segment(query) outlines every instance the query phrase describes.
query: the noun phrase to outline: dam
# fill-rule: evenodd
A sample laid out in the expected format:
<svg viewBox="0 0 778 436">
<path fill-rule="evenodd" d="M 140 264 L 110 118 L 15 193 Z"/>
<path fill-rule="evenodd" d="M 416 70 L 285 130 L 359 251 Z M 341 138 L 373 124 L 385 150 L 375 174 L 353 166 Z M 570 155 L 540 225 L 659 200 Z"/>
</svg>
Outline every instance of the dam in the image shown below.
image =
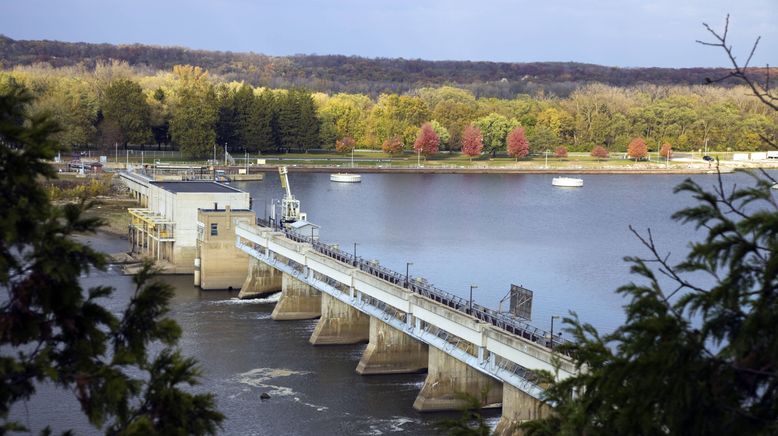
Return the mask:
<svg viewBox="0 0 778 436">
<path fill-rule="evenodd" d="M 455 410 L 463 406 L 462 393 L 476 397 L 484 407 L 502 407 L 502 417 L 497 427 L 497 434 L 515 434 L 519 423 L 547 415 L 552 408 L 542 402 L 543 389 L 534 373 L 538 370 L 552 371 L 561 379 L 576 373 L 573 359 L 554 351 L 556 338 L 518 318 L 480 306 L 403 274 L 398 273 L 319 241 L 316 235 L 277 226 L 273 221 L 254 218 L 253 212 L 242 208 L 231 209 L 227 203 L 220 209 L 217 204 L 210 208 L 199 207 L 197 213 L 197 239 L 194 263 L 195 280 L 201 283 L 232 283 L 241 289 L 241 297 L 282 292 L 271 317 L 278 322 L 306 319 L 319 319 L 308 341 L 313 345 L 368 343 L 355 370 L 364 375 L 427 372 L 426 379 L 412 406 L 419 411 Z M 219 263 L 237 266 L 227 275 L 222 267 L 205 267 L 206 259 L 216 259 Z"/>
</svg>

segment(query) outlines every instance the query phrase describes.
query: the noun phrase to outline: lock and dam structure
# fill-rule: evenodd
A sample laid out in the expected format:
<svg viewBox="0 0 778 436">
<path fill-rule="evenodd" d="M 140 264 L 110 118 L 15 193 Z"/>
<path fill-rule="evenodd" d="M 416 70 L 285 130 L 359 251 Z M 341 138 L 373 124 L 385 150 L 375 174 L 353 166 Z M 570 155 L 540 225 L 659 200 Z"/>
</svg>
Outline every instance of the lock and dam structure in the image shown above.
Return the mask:
<svg viewBox="0 0 778 436">
<path fill-rule="evenodd" d="M 553 405 L 542 402 L 544 389 L 536 374 L 538 370 L 550 371 L 558 380 L 573 376 L 577 371 L 574 359 L 553 349 L 563 340 L 512 315 L 484 307 L 420 281 L 319 241 L 313 230 L 298 231 L 255 217 L 248 199 L 217 183 L 212 184 L 167 185 L 125 173 L 121 175 L 133 194 L 146 209 L 131 209 L 130 233 L 150 236 L 133 239 L 133 249 L 150 257 L 163 255 L 163 261 L 178 263 L 176 272 L 193 263 L 194 283 L 204 289 L 240 288 L 241 299 L 281 292 L 271 317 L 279 322 L 309 319 L 319 319 L 308 341 L 315 346 L 368 343 L 355 370 L 363 375 L 427 372 L 426 379 L 412 406 L 419 411 L 457 410 L 465 406 L 462 393 L 476 397 L 484 407 L 502 407 L 502 416 L 495 431 L 499 435 L 521 434 L 519 423 L 553 414 Z M 165 261 L 165 254 L 144 241 L 153 241 L 160 228 L 167 229 L 171 256 Z M 189 196 L 194 196 L 204 204 L 197 206 L 196 229 L 183 231 L 190 215 L 181 211 L 195 206 Z M 182 243 L 194 246 L 191 252 L 176 247 Z"/>
<path fill-rule="evenodd" d="M 444 291 L 340 250 L 301 233 L 274 227 L 271 222 L 258 219 L 256 224 L 241 223 L 235 226 L 235 247 L 249 256 L 248 274 L 241 291 L 242 295 L 261 294 L 281 290 L 282 294 L 272 314 L 273 320 L 282 321 L 319 318 L 309 341 L 314 345 L 368 343 L 355 371 L 364 375 L 427 372 L 427 377 L 413 405 L 419 411 L 457 410 L 464 405 L 460 393 L 472 395 L 486 407 L 502 407 L 502 417 L 496 429 L 497 434 L 519 434 L 518 425 L 527 420 L 540 418 L 552 412 L 550 406 L 542 402 L 543 386 L 539 384 L 534 371 L 545 370 L 554 373 L 559 380 L 568 377 L 576 372 L 572 358 L 554 351 L 553 346 L 561 344 L 561 340 L 511 315 L 486 308 Z"/>
</svg>

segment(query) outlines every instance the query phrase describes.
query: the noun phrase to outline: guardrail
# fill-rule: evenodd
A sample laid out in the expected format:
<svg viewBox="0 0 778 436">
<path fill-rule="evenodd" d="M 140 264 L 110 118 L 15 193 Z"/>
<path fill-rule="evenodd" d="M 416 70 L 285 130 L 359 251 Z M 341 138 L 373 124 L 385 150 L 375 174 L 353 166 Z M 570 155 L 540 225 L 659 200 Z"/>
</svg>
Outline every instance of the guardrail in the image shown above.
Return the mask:
<svg viewBox="0 0 778 436">
<path fill-rule="evenodd" d="M 440 289 L 427 282 L 423 282 L 361 258 L 319 241 L 286 228 L 280 227 L 271 220 L 256 218 L 256 224 L 284 233 L 287 238 L 297 242 L 310 244 L 314 250 L 329 257 L 344 263 L 352 265 L 369 274 L 396 285 L 401 286 L 415 293 L 423 296 L 499 328 L 545 347 L 555 348 L 569 341 L 559 337 L 552 337 L 549 332 L 530 325 L 524 321 L 509 314 L 493 310 L 474 303 L 471 310 L 467 300 Z M 573 353 L 563 353 L 571 357 Z"/>
</svg>

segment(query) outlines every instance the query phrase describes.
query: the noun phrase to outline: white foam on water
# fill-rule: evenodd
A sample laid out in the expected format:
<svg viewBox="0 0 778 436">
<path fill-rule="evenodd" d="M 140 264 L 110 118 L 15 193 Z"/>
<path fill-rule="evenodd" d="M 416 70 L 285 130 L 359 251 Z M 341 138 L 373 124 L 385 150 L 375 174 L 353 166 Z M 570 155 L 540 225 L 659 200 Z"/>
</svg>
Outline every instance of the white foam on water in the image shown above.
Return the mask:
<svg viewBox="0 0 778 436">
<path fill-rule="evenodd" d="M 485 418 L 484 421 L 487 426 L 493 431 L 494 431 L 499 422 L 501 418 L 500 416 L 496 416 L 498 417 Z"/>
<path fill-rule="evenodd" d="M 257 368 L 244 373 L 238 374 L 237 379 L 239 383 L 245 384 L 256 387 L 263 387 L 267 386 L 266 382 L 275 379 L 286 377 L 311 374 L 310 372 L 302 371 L 297 371 L 279 368 Z"/>
<path fill-rule="evenodd" d="M 389 419 L 377 419 L 373 418 L 368 421 L 366 430 L 360 434 L 367 435 L 381 435 L 385 433 L 392 433 L 403 432 L 406 430 L 402 427 L 408 423 L 421 423 L 422 421 L 407 417 L 395 416 Z"/>
<path fill-rule="evenodd" d="M 294 400 L 299 403 L 317 410 L 318 411 L 324 411 L 329 409 L 328 407 L 305 402 L 300 399 L 299 397 L 295 397 Z"/>
<path fill-rule="evenodd" d="M 387 385 L 392 386 L 393 386 L 405 388 L 409 388 L 403 390 L 411 390 L 415 389 L 420 390 L 423 386 L 425 382 L 424 378 L 421 379 L 421 380 L 409 382 L 395 383 L 391 383 Z"/>
<path fill-rule="evenodd" d="M 328 409 L 328 407 L 305 402 L 301 400 L 297 393 L 291 387 L 268 383 L 271 381 L 287 377 L 296 376 L 304 376 L 310 374 L 310 372 L 304 371 L 297 371 L 279 368 L 257 368 L 244 373 L 239 374 L 236 378 L 237 382 L 265 390 L 271 397 L 293 397 L 294 401 L 317 410 L 318 411 L 323 411 Z"/>
<path fill-rule="evenodd" d="M 401 432 L 405 430 L 401 427 L 405 424 L 413 422 L 421 422 L 407 417 L 396 417 L 388 422 L 390 426 L 390 432 Z"/>
<path fill-rule="evenodd" d="M 240 299 L 236 297 L 224 300 L 217 300 L 209 302 L 210 304 L 219 305 L 253 305 L 270 304 L 274 304 L 279 301 L 281 296 L 281 292 L 277 292 L 268 296 L 264 298 L 250 299 Z"/>
</svg>

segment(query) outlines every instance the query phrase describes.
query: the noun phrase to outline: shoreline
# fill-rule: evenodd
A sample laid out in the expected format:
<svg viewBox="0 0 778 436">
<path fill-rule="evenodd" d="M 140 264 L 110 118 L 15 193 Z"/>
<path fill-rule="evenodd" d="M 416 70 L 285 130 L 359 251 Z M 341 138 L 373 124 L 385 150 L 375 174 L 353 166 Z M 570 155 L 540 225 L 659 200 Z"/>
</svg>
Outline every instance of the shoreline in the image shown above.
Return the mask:
<svg viewBox="0 0 778 436">
<path fill-rule="evenodd" d="M 535 168 L 483 167 L 479 168 L 465 167 L 460 168 L 446 167 L 359 167 L 350 168 L 326 166 L 304 165 L 298 164 L 294 165 L 286 165 L 290 172 L 327 173 L 361 173 L 414 174 L 418 173 L 431 174 L 577 174 L 581 175 L 592 174 L 637 174 L 641 175 L 654 174 L 674 174 L 679 175 L 690 174 L 716 174 L 718 170 L 714 167 L 686 168 L 582 168 L 568 167 L 546 168 Z M 777 169 L 773 167 L 719 167 L 719 173 L 728 174 L 740 169 L 744 170 Z M 280 165 L 274 165 L 255 168 L 255 171 L 268 172 L 275 172 Z"/>
</svg>

